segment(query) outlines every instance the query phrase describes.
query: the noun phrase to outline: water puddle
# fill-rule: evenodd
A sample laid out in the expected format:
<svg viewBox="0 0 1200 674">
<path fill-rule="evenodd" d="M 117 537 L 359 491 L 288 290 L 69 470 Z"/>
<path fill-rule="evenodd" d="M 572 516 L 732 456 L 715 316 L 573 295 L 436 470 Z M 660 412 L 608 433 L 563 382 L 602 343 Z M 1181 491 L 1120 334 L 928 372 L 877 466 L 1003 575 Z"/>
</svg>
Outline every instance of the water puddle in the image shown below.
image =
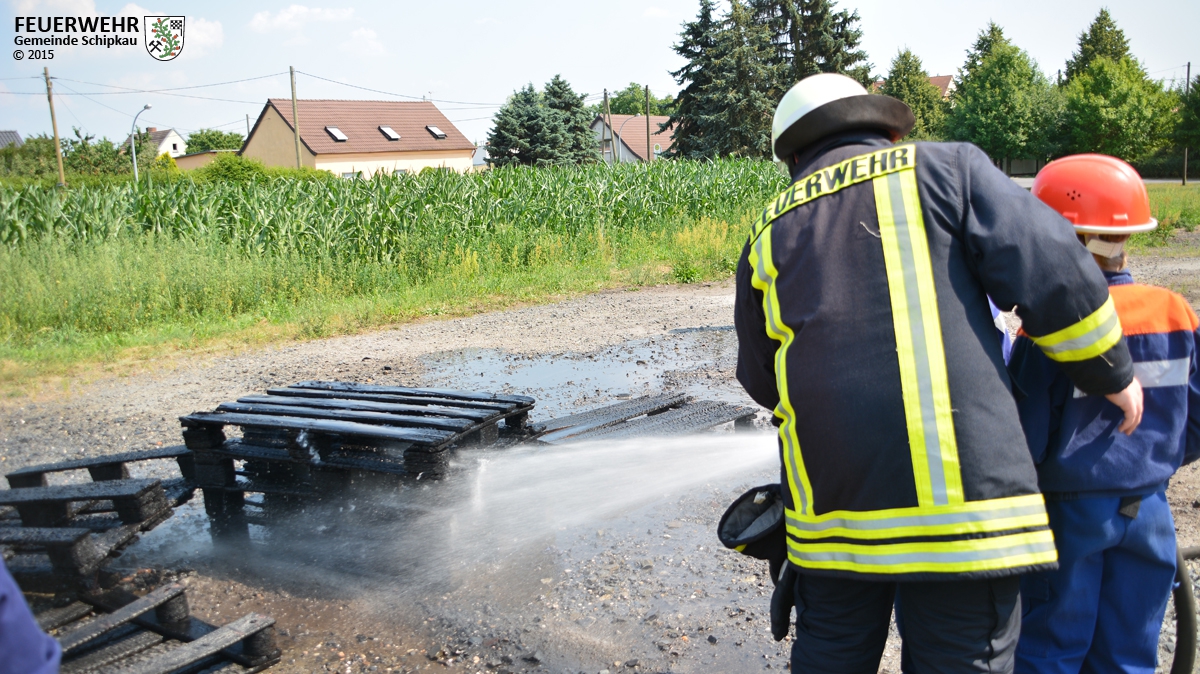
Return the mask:
<svg viewBox="0 0 1200 674">
<path fill-rule="evenodd" d="M 736 337 L 732 326 L 677 328 L 666 335 L 633 340 L 589 353 L 564 352 L 530 356 L 493 349 L 468 349 L 434 355 L 425 359 L 426 375 L 422 383 L 426 386 L 523 394 L 537 399 L 534 420 L 542 420 L 573 413 L 585 408 L 670 390 L 680 390 L 700 398 L 746 404 L 752 404 L 730 375 L 736 363 Z"/>
</svg>

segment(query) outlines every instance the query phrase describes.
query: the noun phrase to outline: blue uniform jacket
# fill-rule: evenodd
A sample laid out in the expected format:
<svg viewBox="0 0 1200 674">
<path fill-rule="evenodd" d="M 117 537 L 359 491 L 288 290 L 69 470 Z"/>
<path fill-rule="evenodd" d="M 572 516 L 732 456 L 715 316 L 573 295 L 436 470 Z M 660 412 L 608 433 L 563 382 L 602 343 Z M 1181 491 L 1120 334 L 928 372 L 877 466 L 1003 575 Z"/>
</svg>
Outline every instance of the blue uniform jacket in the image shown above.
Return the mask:
<svg viewBox="0 0 1200 674">
<path fill-rule="evenodd" d="M 1061 498 L 1142 495 L 1162 488 L 1179 467 L 1200 457 L 1200 370 L 1197 359 L 1199 337 L 1197 317 L 1184 298 L 1166 289 L 1134 283 L 1130 272 L 1105 273 L 1134 365 L 1134 373 L 1144 389 L 1145 409 L 1140 427 L 1129 437 L 1116 430 L 1123 417 L 1121 410 L 1101 396 L 1087 396 L 1074 387 L 1064 373 L 1023 334 L 1016 339 L 1009 367 L 1024 431 L 1038 472 L 1039 486 L 1044 493 Z"/>
</svg>

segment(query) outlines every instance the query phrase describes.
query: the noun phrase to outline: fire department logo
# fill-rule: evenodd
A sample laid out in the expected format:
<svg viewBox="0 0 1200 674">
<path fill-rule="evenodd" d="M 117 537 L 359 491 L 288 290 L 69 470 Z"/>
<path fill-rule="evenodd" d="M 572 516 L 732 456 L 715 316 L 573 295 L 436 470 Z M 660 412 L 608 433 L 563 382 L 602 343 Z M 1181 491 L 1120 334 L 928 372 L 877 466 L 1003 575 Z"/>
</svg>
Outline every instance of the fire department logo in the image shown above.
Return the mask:
<svg viewBox="0 0 1200 674">
<path fill-rule="evenodd" d="M 144 25 L 145 48 L 150 55 L 160 61 L 170 61 L 177 57 L 184 46 L 185 24 L 185 16 L 144 16 Z"/>
</svg>

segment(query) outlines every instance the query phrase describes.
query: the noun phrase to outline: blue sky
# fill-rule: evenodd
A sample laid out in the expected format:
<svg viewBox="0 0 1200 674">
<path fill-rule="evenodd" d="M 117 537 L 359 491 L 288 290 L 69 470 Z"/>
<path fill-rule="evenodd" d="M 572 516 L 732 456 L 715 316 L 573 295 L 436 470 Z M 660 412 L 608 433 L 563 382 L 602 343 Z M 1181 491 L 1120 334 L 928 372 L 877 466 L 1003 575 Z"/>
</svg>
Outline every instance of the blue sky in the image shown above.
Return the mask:
<svg viewBox="0 0 1200 674">
<path fill-rule="evenodd" d="M 175 127 L 183 132 L 208 127 L 245 132 L 245 114 L 255 119 L 267 97 L 289 97 L 288 66 L 296 66 L 299 97 L 402 99 L 347 87 L 318 77 L 392 93 L 432 99 L 469 138 L 484 142 L 493 112 L 515 89 L 530 81 L 539 86 L 559 72 L 579 91 L 597 95 L 603 88 L 618 89 L 633 81 L 649 85 L 657 95 L 673 94 L 678 87 L 667 73 L 681 64 L 671 49 L 684 22 L 696 16 L 697 0 L 610 1 L 599 3 L 465 1 L 453 3 L 352 0 L 303 0 L 306 4 L 283 2 L 107 2 L 103 0 L 4 0 L 1 31 L 14 51 L 14 16 L 187 15 L 187 31 L 183 53 L 172 62 L 155 62 L 141 47 L 56 47 L 53 61 L 14 60 L 10 50 L 0 58 L 0 129 L 16 129 L 26 136 L 51 130 L 41 77 L 43 65 L 56 77 L 56 109 L 62 136 L 77 126 L 98 137 L 124 138 L 134 114 L 147 102 L 154 106 L 139 119 L 139 126 Z M 921 58 L 930 74 L 954 74 L 978 31 L 991 18 L 1052 77 L 1074 50 L 1077 38 L 1103 4 L 1094 0 L 964 2 L 841 0 L 839 7 L 858 9 L 865 47 L 877 73 L 884 73 L 897 50 L 907 45 Z M 1182 65 L 1189 60 L 1200 71 L 1200 44 L 1193 33 L 1200 24 L 1200 3 L 1193 0 L 1141 0 L 1110 3 L 1108 7 L 1129 38 L 1133 52 L 1156 78 L 1184 77 Z M 128 89 L 168 89 L 247 79 L 262 78 L 234 84 L 157 93 L 130 93 Z"/>
</svg>

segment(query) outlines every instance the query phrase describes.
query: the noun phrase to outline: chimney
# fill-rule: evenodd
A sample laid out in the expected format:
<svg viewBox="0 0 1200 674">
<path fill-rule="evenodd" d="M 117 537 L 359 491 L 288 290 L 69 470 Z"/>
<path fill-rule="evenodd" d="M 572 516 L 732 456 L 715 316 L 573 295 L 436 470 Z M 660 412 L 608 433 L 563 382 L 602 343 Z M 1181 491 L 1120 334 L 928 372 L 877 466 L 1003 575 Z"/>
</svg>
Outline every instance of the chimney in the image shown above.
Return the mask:
<svg viewBox="0 0 1200 674">
<path fill-rule="evenodd" d="M 156 127 L 147 127 L 147 132 L 150 133 L 154 133 L 158 130 L 157 129 Z"/>
</svg>

